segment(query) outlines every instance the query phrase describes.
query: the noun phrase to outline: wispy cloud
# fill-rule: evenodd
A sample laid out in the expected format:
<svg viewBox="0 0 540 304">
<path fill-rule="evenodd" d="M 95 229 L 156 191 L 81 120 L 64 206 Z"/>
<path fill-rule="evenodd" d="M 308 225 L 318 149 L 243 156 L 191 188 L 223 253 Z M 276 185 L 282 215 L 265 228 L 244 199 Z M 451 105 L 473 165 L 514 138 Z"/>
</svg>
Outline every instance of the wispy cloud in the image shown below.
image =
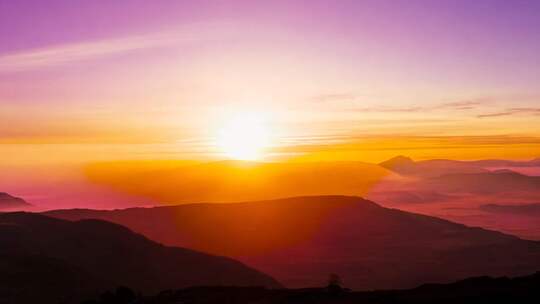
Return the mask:
<svg viewBox="0 0 540 304">
<path fill-rule="evenodd" d="M 450 108 L 458 110 L 467 110 L 474 109 L 488 102 L 490 100 L 486 99 L 478 99 L 474 100 L 469 100 L 453 102 L 441 104 L 438 108 L 444 109 L 449 108 Z"/>
<path fill-rule="evenodd" d="M 300 141 L 295 145 L 292 141 L 290 145 L 277 148 L 275 149 L 284 152 L 310 152 L 340 150 L 350 150 L 354 151 L 363 150 L 374 150 L 378 151 L 389 150 L 397 150 L 401 151 L 412 150 L 430 150 L 453 149 L 464 149 L 469 148 L 473 149 L 499 146 L 502 148 L 506 148 L 511 145 L 532 145 L 536 146 L 540 145 L 540 137 L 532 136 L 502 135 L 454 136 L 421 136 L 401 135 L 397 134 L 393 135 L 382 134 L 372 135 L 359 135 L 351 134 L 347 136 L 337 134 L 335 135 L 328 135 L 307 143 Z"/>
<path fill-rule="evenodd" d="M 348 109 L 349 111 L 362 112 L 369 112 L 392 113 L 404 113 L 421 112 L 441 110 L 471 110 L 476 109 L 481 106 L 487 103 L 489 101 L 486 99 L 479 99 L 475 100 L 468 100 L 452 102 L 438 104 L 426 106 L 418 106 L 396 107 L 387 107 L 383 106 L 375 107 L 368 107 L 352 108 Z"/>
<path fill-rule="evenodd" d="M 499 112 L 489 113 L 477 115 L 478 118 L 485 118 L 494 117 L 507 116 L 520 114 L 531 115 L 540 115 L 540 108 L 536 108 L 532 107 L 533 108 L 509 108 L 504 111 Z"/>
<path fill-rule="evenodd" d="M 512 112 L 506 111 L 504 112 L 499 112 L 484 114 L 480 114 L 476 116 L 479 118 L 484 118 L 495 117 L 508 116 L 513 114 Z"/>
<path fill-rule="evenodd" d="M 371 113 L 369 112 L 385 113 L 406 112 L 404 113 L 413 112 L 417 112 L 422 111 L 425 109 L 422 107 L 414 107 L 416 106 L 408 107 L 386 107 L 380 106 L 382 107 L 368 107 L 350 108 L 346 110 L 348 111 L 361 112 Z"/>
<path fill-rule="evenodd" d="M 315 102 L 324 102 L 343 101 L 348 101 L 355 100 L 358 96 L 354 94 L 350 93 L 332 93 L 330 94 L 322 94 L 315 96 L 314 96 L 310 99 Z"/>
<path fill-rule="evenodd" d="M 36 69 L 95 59 L 116 54 L 129 52 L 144 49 L 163 47 L 182 42 L 187 42 L 196 40 L 207 39 L 210 32 L 218 28 L 211 25 L 201 25 L 190 27 L 180 30 L 139 35 L 99 40 L 78 42 L 49 46 L 7 54 L 0 54 L 0 73 L 11 72 Z"/>
<path fill-rule="evenodd" d="M 488 97 L 470 99 L 441 103 L 433 103 L 426 105 L 415 105 L 397 106 L 377 105 L 364 107 L 360 106 L 360 99 L 364 99 L 368 96 L 347 92 L 337 92 L 333 93 L 326 93 L 313 96 L 308 100 L 319 103 L 332 103 L 330 102 L 347 103 L 351 105 L 342 110 L 351 112 L 388 113 L 409 113 L 442 110 L 475 110 L 493 101 L 493 99 Z"/>
</svg>

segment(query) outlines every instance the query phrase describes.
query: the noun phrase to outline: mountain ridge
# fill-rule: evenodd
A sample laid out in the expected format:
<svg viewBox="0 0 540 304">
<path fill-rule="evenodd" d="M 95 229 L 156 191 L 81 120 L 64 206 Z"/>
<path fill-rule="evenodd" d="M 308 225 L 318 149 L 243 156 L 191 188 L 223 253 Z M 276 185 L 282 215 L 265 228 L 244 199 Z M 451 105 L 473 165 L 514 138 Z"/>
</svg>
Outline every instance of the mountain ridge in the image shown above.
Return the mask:
<svg viewBox="0 0 540 304">
<path fill-rule="evenodd" d="M 47 215 L 73 220 L 94 217 L 120 223 L 163 243 L 191 248 L 215 254 L 230 256 L 273 276 L 288 287 L 316 286 L 330 273 L 339 273 L 352 288 L 360 290 L 392 287 L 409 288 L 425 282 L 443 282 L 479 275 L 521 275 L 532 269 L 540 269 L 540 243 L 521 239 L 510 235 L 475 227 L 469 227 L 442 219 L 386 208 L 358 197 L 336 196 L 316 196 L 226 204 L 196 204 L 158 207 L 147 209 L 129 209 L 117 211 L 103 211 L 82 213 L 74 211 L 51 211 Z M 417 268 L 427 269 L 419 275 Z"/>
<path fill-rule="evenodd" d="M 44 269 L 58 269 L 67 282 L 73 279 L 85 281 L 88 286 L 80 289 L 86 293 L 95 291 L 105 286 L 110 288 L 120 285 L 132 286 L 143 292 L 155 292 L 165 289 L 201 285 L 262 285 L 270 287 L 281 287 L 279 283 L 272 278 L 239 262 L 227 257 L 211 255 L 184 248 L 165 246 L 150 240 L 126 227 L 114 223 L 96 219 L 87 219 L 79 221 L 68 221 L 34 213 L 15 212 L 0 214 L 0 254 L 3 258 L 2 263 L 2 274 L 7 278 L 20 276 L 21 270 L 17 265 L 32 263 L 34 268 L 25 269 L 36 285 L 27 284 L 0 286 L 0 303 L 3 295 L 15 293 L 19 288 L 35 288 L 40 290 L 40 282 L 52 274 Z M 52 302 L 59 302 L 57 297 L 62 294 L 55 294 L 50 296 Z M 76 289 L 71 296 L 78 297 Z M 30 275 L 35 270 L 34 277 Z"/>
<path fill-rule="evenodd" d="M 520 161 L 496 159 L 468 160 L 434 159 L 415 161 L 406 156 L 400 155 L 379 163 L 379 165 L 387 169 L 400 174 L 424 177 L 433 177 L 450 174 L 461 174 L 484 173 L 490 172 L 494 168 L 500 168 L 505 169 L 506 167 L 513 168 L 540 167 L 540 158 L 537 158 L 525 161 Z"/>
<path fill-rule="evenodd" d="M 348 304 L 352 303 L 383 304 L 408 303 L 440 303 L 444 304 L 465 303 L 478 303 L 479 301 L 491 303 L 536 303 L 540 298 L 540 292 L 537 287 L 540 283 L 540 271 L 530 275 L 517 277 L 474 277 L 446 284 L 425 284 L 411 289 L 397 290 L 382 290 L 355 292 L 339 286 L 318 287 L 299 289 L 288 289 L 270 290 L 262 288 L 244 287 L 200 287 L 164 292 L 157 295 L 137 299 L 137 303 L 165 304 L 180 303 L 204 304 L 222 303 L 224 298 L 234 298 L 236 304 L 260 303 L 298 304 L 303 303 L 339 303 Z M 94 304 L 108 304 L 99 301 Z"/>
<path fill-rule="evenodd" d="M 12 211 L 18 209 L 25 209 L 33 207 L 30 203 L 26 202 L 24 199 L 14 196 L 13 196 L 8 193 L 4 192 L 0 192 L 0 212 L 3 211 Z"/>
</svg>

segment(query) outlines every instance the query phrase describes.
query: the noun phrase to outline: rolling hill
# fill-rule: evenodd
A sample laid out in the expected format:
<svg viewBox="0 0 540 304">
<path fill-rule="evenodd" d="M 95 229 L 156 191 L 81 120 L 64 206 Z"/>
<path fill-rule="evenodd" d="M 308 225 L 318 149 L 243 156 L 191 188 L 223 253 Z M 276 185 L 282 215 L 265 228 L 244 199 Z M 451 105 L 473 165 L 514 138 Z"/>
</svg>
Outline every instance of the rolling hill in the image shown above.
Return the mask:
<svg viewBox="0 0 540 304">
<path fill-rule="evenodd" d="M 403 175 L 408 175 L 426 178 L 427 177 L 435 177 L 443 175 L 463 173 L 479 173 L 490 172 L 478 164 L 464 161 L 460 161 L 441 159 L 437 159 L 421 161 L 414 161 L 410 158 L 403 156 L 398 156 L 378 164 L 387 169 Z"/>
<path fill-rule="evenodd" d="M 222 304 L 225 299 L 229 299 L 227 303 L 242 304 L 258 303 L 295 304 L 309 303 L 314 304 L 330 303 L 341 304 L 363 303 L 368 304 L 390 304 L 403 303 L 430 304 L 434 303 L 447 304 L 464 303 L 468 304 L 485 303 L 538 303 L 540 299 L 540 291 L 537 287 L 540 283 L 540 272 L 530 275 L 512 278 L 504 277 L 474 277 L 447 284 L 426 284 L 413 289 L 399 290 L 381 290 L 375 291 L 353 292 L 341 289 L 320 288 L 267 290 L 263 288 L 245 287 L 197 287 L 171 291 L 148 297 L 133 297 L 140 304 L 174 304 L 178 303 L 203 304 Z M 111 301 L 99 301 L 93 304 L 107 304 Z M 116 298 L 121 298 L 122 293 L 117 292 Z M 110 292 L 110 297 L 115 298 L 114 294 Z"/>
<path fill-rule="evenodd" d="M 113 288 L 119 285 L 131 286 L 142 292 L 155 292 L 166 289 L 200 285 L 234 285 L 245 286 L 258 285 L 272 287 L 281 286 L 275 280 L 232 259 L 210 255 L 183 248 L 168 247 L 154 242 L 119 225 L 99 220 L 66 221 L 36 214 L 18 212 L 0 214 L 0 268 L 2 275 L 0 287 L 0 303 L 36 303 L 31 301 L 39 296 L 39 303 L 58 303 L 62 300 L 74 301 L 104 288 Z"/>
<path fill-rule="evenodd" d="M 442 193 L 471 193 L 484 194 L 510 192 L 517 193 L 527 193 L 529 194 L 540 193 L 540 177 L 536 176 L 529 176 L 508 170 L 499 170 L 494 172 L 463 174 L 449 174 L 424 180 L 418 184 L 417 189 L 427 188 L 432 191 L 436 191 Z"/>
<path fill-rule="evenodd" d="M 22 199 L 17 197 L 16 197 L 4 192 L 0 192 L 0 211 L 11 211 L 27 209 L 32 207 L 33 206 Z"/>
<path fill-rule="evenodd" d="M 398 156 L 378 164 L 387 169 L 405 176 L 414 176 L 424 178 L 431 178 L 445 175 L 489 173 L 498 169 L 510 169 L 519 172 L 536 172 L 530 169 L 540 169 L 540 160 L 539 158 L 528 161 L 519 161 L 492 159 L 469 161 L 463 161 L 443 159 L 435 159 L 419 161 L 415 161 L 408 157 L 402 156 Z"/>
<path fill-rule="evenodd" d="M 50 216 L 72 220 L 91 218 L 103 219 L 124 225 L 157 241 L 170 245 L 181 246 L 216 254 L 234 257 L 278 279 L 288 287 L 320 286 L 330 273 L 337 273 L 343 278 L 347 286 L 357 290 L 368 289 L 408 288 L 427 282 L 448 282 L 473 276 L 488 275 L 496 276 L 509 275 L 524 275 L 540 268 L 540 243 L 524 240 L 497 232 L 474 228 L 431 217 L 385 208 L 357 197 L 335 196 L 318 196 L 254 202 L 207 204 L 190 204 L 174 206 L 105 211 L 87 210 L 59 210 L 45 213 Z"/>
</svg>

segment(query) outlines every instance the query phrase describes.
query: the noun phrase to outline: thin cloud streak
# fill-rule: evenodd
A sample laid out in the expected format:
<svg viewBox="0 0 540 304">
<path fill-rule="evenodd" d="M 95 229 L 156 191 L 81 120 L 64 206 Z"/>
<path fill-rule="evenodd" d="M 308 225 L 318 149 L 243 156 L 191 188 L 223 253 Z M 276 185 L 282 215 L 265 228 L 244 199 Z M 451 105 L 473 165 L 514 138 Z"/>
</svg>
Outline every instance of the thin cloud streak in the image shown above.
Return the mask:
<svg viewBox="0 0 540 304">
<path fill-rule="evenodd" d="M 399 107 L 387 106 L 374 106 L 360 107 L 354 106 L 361 97 L 366 97 L 366 95 L 361 95 L 345 92 L 337 92 L 333 93 L 326 93 L 313 96 L 308 100 L 318 103 L 345 102 L 349 102 L 353 105 L 342 110 L 352 112 L 381 113 L 410 113 L 431 111 L 444 110 L 474 110 L 480 108 L 480 107 L 493 101 L 493 98 L 488 97 L 471 99 L 428 105 L 412 105 Z"/>
<path fill-rule="evenodd" d="M 396 135 L 358 135 L 350 134 L 348 137 L 341 134 L 336 134 L 314 140 L 308 143 L 304 143 L 300 140 L 296 145 L 292 140 L 289 145 L 274 148 L 275 151 L 284 152 L 295 152 L 299 153 L 316 152 L 328 150 L 352 151 L 369 150 L 379 151 L 390 150 L 415 150 L 463 149 L 473 149 L 491 147 L 507 147 L 513 145 L 532 145 L 536 146 L 540 145 L 540 137 L 534 136 L 502 135 L 496 135 L 432 136 L 417 136 L 394 134 Z"/>
<path fill-rule="evenodd" d="M 513 114 L 514 113 L 510 112 L 506 111 L 507 112 L 501 112 L 493 113 L 483 114 L 477 115 L 477 118 L 487 118 L 494 117 L 509 116 Z"/>
<path fill-rule="evenodd" d="M 486 103 L 489 100 L 485 100 L 481 99 L 483 100 L 477 100 L 463 101 L 453 102 L 447 103 L 440 105 L 440 108 L 452 108 L 458 110 L 467 110 L 474 109 Z"/>
<path fill-rule="evenodd" d="M 510 108 L 506 110 L 506 111 L 493 113 L 481 114 L 476 117 L 481 118 L 487 118 L 494 117 L 509 116 L 518 114 L 535 115 L 540 115 L 540 108 Z"/>
<path fill-rule="evenodd" d="M 353 108 L 348 109 L 348 111 L 361 112 L 369 112 L 392 113 L 409 113 L 430 111 L 443 110 L 471 110 L 476 109 L 486 103 L 487 103 L 487 100 L 472 100 L 468 101 L 462 101 L 446 103 L 439 104 L 431 106 L 420 106 L 398 107 L 375 107 Z"/>
<path fill-rule="evenodd" d="M 323 103 L 327 102 L 340 101 L 347 100 L 345 101 L 355 100 L 358 96 L 354 94 L 350 93 L 335 93 L 331 94 L 322 94 L 312 97 L 311 101 Z"/>
<path fill-rule="evenodd" d="M 83 61 L 91 60 L 112 55 L 145 49 L 156 48 L 171 46 L 178 43 L 203 40 L 208 38 L 208 34 L 224 34 L 214 31 L 220 27 L 205 24 L 201 24 L 197 26 L 187 27 L 181 30 L 123 37 L 91 41 L 87 41 L 64 44 L 28 50 L 10 54 L 0 55 L 0 73 L 13 72 L 31 70 Z"/>
</svg>

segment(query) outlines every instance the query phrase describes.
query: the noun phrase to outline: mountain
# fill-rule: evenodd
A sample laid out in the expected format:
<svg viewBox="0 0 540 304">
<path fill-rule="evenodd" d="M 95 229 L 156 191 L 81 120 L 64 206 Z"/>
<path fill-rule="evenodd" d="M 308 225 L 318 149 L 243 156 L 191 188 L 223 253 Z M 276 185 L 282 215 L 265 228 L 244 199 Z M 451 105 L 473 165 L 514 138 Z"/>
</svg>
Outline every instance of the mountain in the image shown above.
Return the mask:
<svg viewBox="0 0 540 304">
<path fill-rule="evenodd" d="M 121 163 L 117 165 L 106 164 L 94 164 L 86 168 L 86 174 L 93 183 L 106 186 L 123 193 L 148 197 L 158 202 L 188 203 L 209 201 L 214 202 L 229 202 L 249 200 L 273 199 L 293 196 L 341 194 L 346 195 L 363 195 L 383 180 L 391 177 L 395 174 L 377 165 L 360 162 L 317 162 L 265 163 L 238 161 L 221 161 L 198 164 L 190 164 L 180 165 L 176 167 L 142 171 L 133 165 L 127 166 Z"/>
<path fill-rule="evenodd" d="M 467 277 L 485 275 L 499 276 L 506 275 L 524 275 L 540 268 L 540 243 L 522 240 L 516 237 L 482 229 L 469 227 L 432 217 L 385 208 L 374 203 L 357 197 L 335 196 L 316 196 L 238 203 L 198 204 L 105 211 L 87 210 L 61 210 L 45 213 L 50 216 L 72 220 L 88 218 L 104 219 L 124 225 L 150 238 L 169 245 L 182 246 L 215 254 L 230 256 L 273 276 L 289 287 L 320 286 L 330 273 L 338 273 L 349 288 L 360 289 L 409 288 L 428 282 L 449 282 Z"/>
<path fill-rule="evenodd" d="M 166 289 L 200 285 L 237 285 L 241 286 L 258 285 L 272 287 L 280 286 L 275 280 L 236 261 L 229 258 L 214 256 L 187 249 L 164 246 L 154 242 L 119 225 L 99 220 L 66 221 L 36 214 L 18 212 L 0 214 L 0 267 L 2 275 L 0 287 L 0 303 L 22 303 L 37 294 L 43 295 L 38 303 L 57 303 L 62 299 L 74 299 L 107 287 L 111 288 L 120 285 L 127 285 L 146 293 Z"/>
<path fill-rule="evenodd" d="M 418 185 L 418 189 L 427 188 L 432 191 L 436 191 L 444 193 L 455 193 L 460 192 L 484 194 L 508 192 L 512 192 L 517 193 L 521 192 L 528 193 L 536 193 L 540 192 L 540 177 L 536 176 L 529 176 L 508 170 L 500 170 L 493 172 L 465 174 L 449 174 L 424 180 Z"/>
<path fill-rule="evenodd" d="M 379 165 L 390 170 L 401 171 L 406 171 L 415 166 L 416 165 L 414 161 L 410 158 L 405 156 L 400 155 L 388 160 L 381 163 Z"/>
<path fill-rule="evenodd" d="M 373 191 L 369 193 L 368 197 L 370 200 L 374 200 L 381 204 L 385 206 L 392 206 L 396 205 L 403 206 L 402 204 L 426 204 L 439 203 L 449 201 L 457 198 L 451 195 L 447 195 L 440 193 L 432 191 L 419 191 L 415 189 L 399 190 L 387 190 L 382 187 L 383 189 L 379 191 Z"/>
<path fill-rule="evenodd" d="M 484 168 L 495 167 L 540 167 L 540 158 L 536 158 L 528 161 L 516 161 L 508 160 L 492 159 L 473 161 L 468 162 L 470 163 Z"/>
<path fill-rule="evenodd" d="M 26 209 L 31 207 L 33 206 L 22 199 L 17 197 L 16 197 L 4 192 L 0 192 L 0 211 L 10 211 Z"/>
<path fill-rule="evenodd" d="M 467 173 L 481 173 L 488 172 L 488 170 L 477 164 L 472 162 L 438 159 L 420 161 L 416 162 L 409 158 L 404 156 L 398 156 L 396 157 L 381 163 L 379 165 L 387 169 L 403 175 L 408 175 L 420 177 L 433 177 L 450 174 Z"/>
<path fill-rule="evenodd" d="M 434 177 L 452 174 L 463 174 L 486 173 L 499 169 L 510 169 L 521 172 L 537 172 L 534 170 L 527 170 L 540 168 L 540 158 L 535 159 L 528 161 L 518 161 L 493 159 L 470 161 L 462 161 L 442 159 L 436 159 L 420 161 L 414 161 L 410 158 L 403 156 L 398 156 L 378 164 L 387 169 L 400 174 L 421 177 Z"/>
<path fill-rule="evenodd" d="M 264 288 L 244 287 L 199 287 L 163 292 L 158 295 L 138 299 L 130 290 L 117 290 L 115 294 L 109 293 L 107 299 L 126 299 L 125 295 L 141 304 L 173 304 L 177 303 L 206 304 L 221 304 L 225 298 L 231 300 L 226 303 L 244 304 L 255 303 L 297 304 L 308 303 L 316 304 L 325 303 L 348 304 L 355 303 L 378 304 L 413 303 L 419 304 L 426 303 L 452 304 L 459 303 L 475 304 L 480 303 L 538 303 L 540 299 L 540 272 L 532 275 L 512 278 L 504 277 L 493 278 L 489 277 L 474 277 L 448 284 L 427 284 L 413 289 L 401 290 L 389 290 L 354 292 L 338 287 L 299 289 L 287 289 L 269 290 Z M 98 304 L 107 304 L 112 302 L 106 300 L 91 303 Z M 116 303 L 127 303 L 118 301 Z"/>
</svg>

